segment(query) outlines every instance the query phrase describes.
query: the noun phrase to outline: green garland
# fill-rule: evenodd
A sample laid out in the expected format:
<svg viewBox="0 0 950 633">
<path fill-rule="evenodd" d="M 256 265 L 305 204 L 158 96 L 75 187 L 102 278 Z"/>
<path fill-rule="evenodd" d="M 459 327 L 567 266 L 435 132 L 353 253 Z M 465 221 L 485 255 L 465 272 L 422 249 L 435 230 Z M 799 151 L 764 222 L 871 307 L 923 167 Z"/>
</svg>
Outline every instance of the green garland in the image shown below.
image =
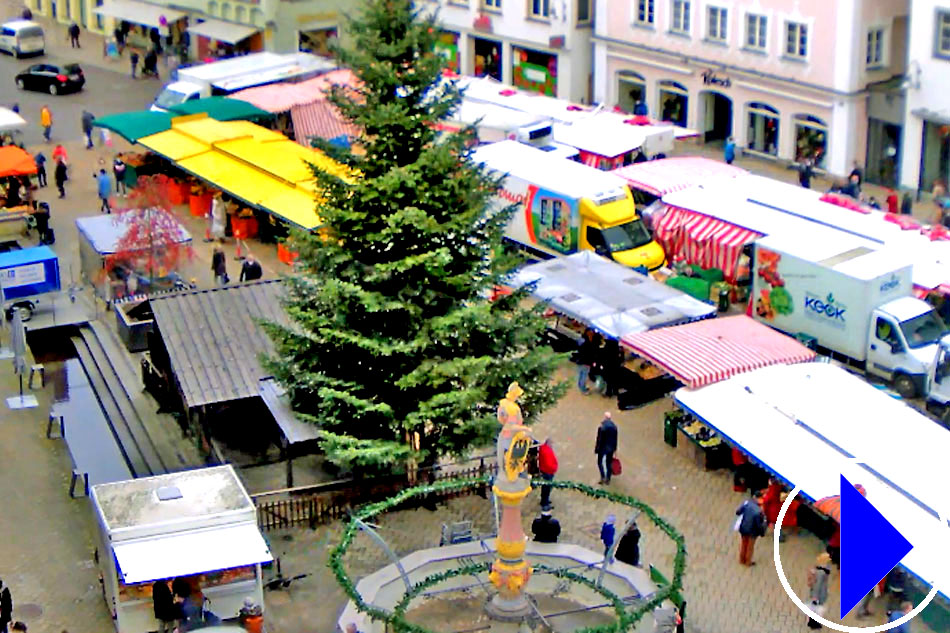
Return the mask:
<svg viewBox="0 0 950 633">
<path fill-rule="evenodd" d="M 489 563 L 472 564 L 431 575 L 414 585 L 403 597 L 391 613 L 365 603 L 355 587 L 344 567 L 343 558 L 359 529 L 358 523 L 394 508 L 414 497 L 455 491 L 491 484 L 491 477 L 486 475 L 478 478 L 452 479 L 406 489 L 386 500 L 364 506 L 355 512 L 345 528 L 340 542 L 330 554 L 329 565 L 338 583 L 359 611 L 374 619 L 387 622 L 396 633 L 433 633 L 428 629 L 408 622 L 404 616 L 412 600 L 426 590 L 451 578 L 488 572 Z M 556 488 L 573 490 L 595 499 L 602 499 L 637 509 L 676 544 L 671 581 L 654 594 L 651 599 L 630 611 L 619 597 L 590 579 L 565 569 L 551 568 L 541 565 L 534 568 L 588 587 L 611 602 L 617 615 L 617 622 L 607 625 L 578 629 L 573 633 L 618 633 L 630 629 L 645 615 L 681 590 L 685 572 L 687 551 L 684 538 L 673 525 L 663 519 L 649 506 L 637 499 L 580 483 L 565 481 L 548 482 L 536 479 L 531 482 L 535 488 L 543 484 Z"/>
</svg>

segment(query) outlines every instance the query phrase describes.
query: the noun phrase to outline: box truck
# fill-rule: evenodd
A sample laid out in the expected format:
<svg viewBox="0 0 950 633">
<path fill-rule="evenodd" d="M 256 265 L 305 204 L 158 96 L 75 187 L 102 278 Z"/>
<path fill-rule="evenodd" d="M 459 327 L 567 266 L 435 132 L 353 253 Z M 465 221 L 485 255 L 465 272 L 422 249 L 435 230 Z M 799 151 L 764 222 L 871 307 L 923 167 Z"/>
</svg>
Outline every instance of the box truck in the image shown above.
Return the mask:
<svg viewBox="0 0 950 633">
<path fill-rule="evenodd" d="M 151 111 L 166 111 L 171 107 L 189 101 L 212 96 L 225 96 L 247 88 L 285 81 L 299 81 L 320 75 L 336 68 L 336 63 L 315 55 L 304 53 L 281 54 L 262 52 L 178 69 L 176 80 L 164 86 L 151 107 Z"/>
<path fill-rule="evenodd" d="M 481 146 L 473 151 L 473 160 L 505 178 L 496 198 L 497 209 L 516 204 L 517 209 L 508 223 L 505 236 L 530 252 L 543 257 L 566 255 L 585 249 L 594 251 L 627 266 L 655 270 L 664 264 L 665 258 L 662 248 L 652 239 L 639 217 L 631 194 L 623 180 L 594 168 L 551 155 L 543 151 L 516 141 L 508 140 Z"/>
<path fill-rule="evenodd" d="M 814 339 L 818 346 L 889 382 L 902 397 L 910 398 L 928 391 L 928 380 L 940 345 L 948 341 L 947 328 L 930 304 L 912 296 L 911 262 L 900 259 L 894 251 L 844 232 L 812 226 L 808 231 L 771 235 L 755 241 L 752 310 L 754 318 L 790 335 Z"/>
<path fill-rule="evenodd" d="M 23 322 L 29 321 L 41 299 L 51 299 L 50 295 L 61 290 L 59 262 L 56 253 L 48 246 L 40 246 L 19 250 L 13 250 L 0 254 L 0 295 L 5 315 L 8 320 L 13 319 L 13 311 L 19 311 Z"/>
</svg>

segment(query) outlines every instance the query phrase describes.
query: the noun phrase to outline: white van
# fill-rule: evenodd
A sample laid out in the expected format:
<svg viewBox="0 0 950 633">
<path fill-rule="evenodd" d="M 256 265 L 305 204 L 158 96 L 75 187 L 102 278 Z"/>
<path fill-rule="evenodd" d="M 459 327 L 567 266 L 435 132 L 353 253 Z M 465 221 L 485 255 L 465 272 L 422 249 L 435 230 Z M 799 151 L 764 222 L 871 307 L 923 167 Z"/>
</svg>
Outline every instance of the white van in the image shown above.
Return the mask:
<svg viewBox="0 0 950 633">
<path fill-rule="evenodd" d="M 45 50 L 45 40 L 43 28 L 36 22 L 25 20 L 16 20 L 0 25 L 0 49 L 9 53 L 18 58 L 24 55 L 43 55 Z"/>
</svg>

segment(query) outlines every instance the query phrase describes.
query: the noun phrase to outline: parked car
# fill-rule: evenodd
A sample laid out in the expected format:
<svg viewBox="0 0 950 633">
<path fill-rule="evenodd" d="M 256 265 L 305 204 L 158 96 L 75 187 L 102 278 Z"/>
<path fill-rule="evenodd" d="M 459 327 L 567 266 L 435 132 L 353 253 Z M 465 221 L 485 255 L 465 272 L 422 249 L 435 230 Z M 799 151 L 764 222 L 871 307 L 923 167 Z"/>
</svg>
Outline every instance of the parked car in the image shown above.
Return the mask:
<svg viewBox="0 0 950 633">
<path fill-rule="evenodd" d="M 17 75 L 15 79 L 16 85 L 20 90 L 35 90 L 47 92 L 52 95 L 56 95 L 67 92 L 81 90 L 85 82 L 85 78 L 82 70 L 78 64 L 66 64 L 61 66 L 50 64 L 35 64 Z"/>
<path fill-rule="evenodd" d="M 24 55 L 42 55 L 45 50 L 45 38 L 43 29 L 38 23 L 27 20 L 16 20 L 0 25 L 0 49 L 9 53 L 18 58 Z"/>
</svg>

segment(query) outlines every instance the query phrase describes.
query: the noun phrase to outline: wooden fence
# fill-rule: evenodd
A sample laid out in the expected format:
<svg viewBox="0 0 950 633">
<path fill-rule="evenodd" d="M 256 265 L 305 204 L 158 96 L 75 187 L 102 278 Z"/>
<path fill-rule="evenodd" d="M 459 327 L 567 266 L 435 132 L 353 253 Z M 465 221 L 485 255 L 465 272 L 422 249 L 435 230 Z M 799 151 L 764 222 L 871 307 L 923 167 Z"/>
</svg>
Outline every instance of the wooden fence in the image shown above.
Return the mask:
<svg viewBox="0 0 950 633">
<path fill-rule="evenodd" d="M 351 510 L 368 503 L 376 502 L 392 496 L 409 487 L 454 478 L 473 478 L 487 474 L 494 475 L 497 469 L 493 456 L 479 458 L 463 463 L 472 465 L 453 464 L 426 470 L 419 470 L 412 483 L 406 474 L 366 479 L 337 481 L 319 485 L 280 490 L 252 495 L 257 510 L 258 524 L 263 531 L 305 525 L 312 529 L 347 516 Z M 459 491 L 439 492 L 409 500 L 399 508 L 404 509 L 429 505 L 453 498 L 475 494 L 487 497 L 488 489 L 487 485 Z"/>
</svg>

